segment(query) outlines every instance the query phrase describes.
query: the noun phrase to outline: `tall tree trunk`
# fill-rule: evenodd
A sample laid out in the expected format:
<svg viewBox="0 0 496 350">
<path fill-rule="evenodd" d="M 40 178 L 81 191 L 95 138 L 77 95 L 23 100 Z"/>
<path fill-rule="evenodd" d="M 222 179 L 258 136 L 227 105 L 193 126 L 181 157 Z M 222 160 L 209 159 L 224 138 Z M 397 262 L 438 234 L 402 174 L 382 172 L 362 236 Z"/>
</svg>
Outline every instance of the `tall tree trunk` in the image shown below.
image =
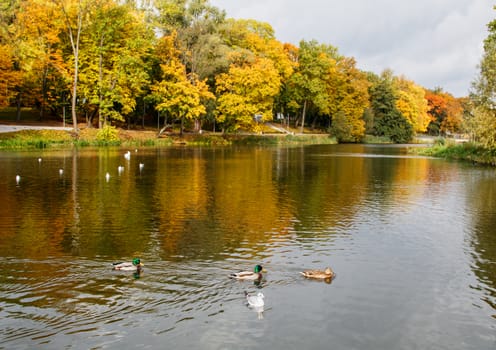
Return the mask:
<svg viewBox="0 0 496 350">
<path fill-rule="evenodd" d="M 40 108 L 39 120 L 42 121 L 44 118 L 45 111 L 45 107 L 47 103 L 47 81 L 48 71 L 48 67 L 47 65 L 44 69 L 42 81 L 42 100 Z"/>
<path fill-rule="evenodd" d="M 16 96 L 16 120 L 18 123 L 21 119 L 21 94 L 22 96 L 21 92 L 18 92 Z"/>
<path fill-rule="evenodd" d="M 142 129 L 146 128 L 145 127 L 145 122 L 146 108 L 146 104 L 144 99 L 143 101 L 143 107 L 142 122 Z"/>
<path fill-rule="evenodd" d="M 102 116 L 101 109 L 103 97 L 102 97 L 103 75 L 103 57 L 102 50 L 105 35 L 103 33 L 100 39 L 100 45 L 99 62 L 98 66 L 99 70 L 98 93 L 99 91 L 99 106 L 98 110 L 99 120 L 99 128 L 106 126 L 107 121 L 105 116 L 102 122 Z"/>
<path fill-rule="evenodd" d="M 73 121 L 73 127 L 75 132 L 78 133 L 79 132 L 77 124 L 77 113 L 76 109 L 77 97 L 78 73 L 79 65 L 79 49 L 80 39 L 82 28 L 83 14 L 83 10 L 81 0 L 78 0 L 78 10 L 76 28 L 76 36 L 74 36 L 70 20 L 63 2 L 60 2 L 61 8 L 64 14 L 65 20 L 72 49 L 74 57 L 74 71 L 72 89 L 71 110 Z"/>
<path fill-rule="evenodd" d="M 304 128 L 305 120 L 307 105 L 307 100 L 304 101 L 304 102 L 302 114 L 302 120 L 300 129 L 300 133 L 303 134 Z"/>
</svg>

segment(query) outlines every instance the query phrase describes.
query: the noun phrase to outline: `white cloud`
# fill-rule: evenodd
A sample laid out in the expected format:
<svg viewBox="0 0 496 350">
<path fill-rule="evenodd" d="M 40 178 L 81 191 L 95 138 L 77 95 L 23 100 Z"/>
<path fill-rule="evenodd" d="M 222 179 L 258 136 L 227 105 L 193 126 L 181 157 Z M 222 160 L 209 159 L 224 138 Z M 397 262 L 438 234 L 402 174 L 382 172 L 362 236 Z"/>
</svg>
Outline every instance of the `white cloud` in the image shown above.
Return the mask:
<svg viewBox="0 0 496 350">
<path fill-rule="evenodd" d="M 226 10 L 228 17 L 241 18 L 251 18 L 270 23 L 275 30 L 276 36 L 280 41 L 298 44 L 301 39 L 309 40 L 315 39 L 322 43 L 335 45 L 343 55 L 355 57 L 360 68 L 378 73 L 387 68 L 392 69 L 397 75 L 403 75 L 428 88 L 440 87 L 458 96 L 467 95 L 471 82 L 477 74 L 477 66 L 482 54 L 482 42 L 487 35 L 486 24 L 496 17 L 492 2 L 488 0 L 420 0 L 414 1 L 382 0 L 349 0 L 345 1 L 327 0 L 210 0 L 213 5 Z"/>
</svg>

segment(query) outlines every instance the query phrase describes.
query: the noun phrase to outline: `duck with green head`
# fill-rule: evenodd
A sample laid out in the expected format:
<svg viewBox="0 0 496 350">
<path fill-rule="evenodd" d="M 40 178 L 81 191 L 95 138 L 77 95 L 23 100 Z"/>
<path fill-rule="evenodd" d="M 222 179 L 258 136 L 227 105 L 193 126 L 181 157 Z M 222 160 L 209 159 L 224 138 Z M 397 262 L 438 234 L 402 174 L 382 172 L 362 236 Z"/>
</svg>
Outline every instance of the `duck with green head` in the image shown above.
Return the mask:
<svg viewBox="0 0 496 350">
<path fill-rule="evenodd" d="M 229 274 L 229 278 L 240 280 L 260 280 L 262 277 L 262 272 L 265 272 L 262 266 L 257 264 L 254 268 L 253 272 L 249 271 L 243 271 L 235 273 Z"/>
<path fill-rule="evenodd" d="M 121 262 L 113 263 L 113 270 L 127 271 L 140 272 L 145 264 L 141 263 L 141 262 L 139 258 L 134 258 L 132 262 Z"/>
</svg>

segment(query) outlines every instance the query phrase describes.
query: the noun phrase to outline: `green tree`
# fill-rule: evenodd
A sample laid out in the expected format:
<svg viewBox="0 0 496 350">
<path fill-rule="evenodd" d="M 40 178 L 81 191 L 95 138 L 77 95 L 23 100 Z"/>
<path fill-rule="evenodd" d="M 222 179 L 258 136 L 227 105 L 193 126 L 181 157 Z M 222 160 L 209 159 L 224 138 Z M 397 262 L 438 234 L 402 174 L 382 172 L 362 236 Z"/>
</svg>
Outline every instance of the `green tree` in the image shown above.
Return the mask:
<svg viewBox="0 0 496 350">
<path fill-rule="evenodd" d="M 138 96 L 144 95 L 149 79 L 147 72 L 146 56 L 150 54 L 153 35 L 146 25 L 142 14 L 129 5 L 119 5 L 111 0 L 99 0 L 86 32 L 81 39 L 84 44 L 81 50 L 80 86 L 85 108 L 93 111 L 87 121 L 91 125 L 91 115 L 98 113 L 100 127 L 106 124 L 108 120 L 124 121 L 135 109 Z"/>
<path fill-rule="evenodd" d="M 479 66 L 480 72 L 473 84 L 473 90 L 471 94 L 471 99 L 473 103 L 472 117 L 470 123 L 466 123 L 470 128 L 470 132 L 473 136 L 475 140 L 481 142 L 485 147 L 492 148 L 496 148 L 496 73 L 496 20 L 492 20 L 488 25 L 489 36 L 484 41 L 484 53 Z"/>
<path fill-rule="evenodd" d="M 307 111 L 311 104 L 316 108 L 319 113 L 325 115 L 330 113 L 331 102 L 331 98 L 328 92 L 328 82 L 330 81 L 332 72 L 335 69 L 337 53 L 337 49 L 331 46 L 320 44 L 316 41 L 312 41 L 308 42 L 303 40 L 300 43 L 298 54 L 298 62 L 293 75 L 292 75 L 288 84 L 292 96 L 291 100 L 295 102 L 302 108 L 301 121 L 301 133 L 303 130 Z"/>
<path fill-rule="evenodd" d="M 371 104 L 374 115 L 374 130 L 375 135 L 389 137 L 394 143 L 404 143 L 410 141 L 413 136 L 413 129 L 410 123 L 405 118 L 398 109 L 396 104 L 397 96 L 393 83 L 393 76 L 390 71 L 386 71 L 382 75 L 380 80 L 370 88 Z"/>
<path fill-rule="evenodd" d="M 177 44 L 180 51 L 181 62 L 186 66 L 187 71 L 195 74 L 202 80 L 206 78 L 213 82 L 215 75 L 228 69 L 229 63 L 227 59 L 227 53 L 229 49 L 222 39 L 219 30 L 220 26 L 225 22 L 225 13 L 217 8 L 211 5 L 208 0 L 157 0 L 155 3 L 158 10 L 157 21 L 159 27 L 165 34 L 169 35 L 175 32 L 177 35 Z"/>
</svg>

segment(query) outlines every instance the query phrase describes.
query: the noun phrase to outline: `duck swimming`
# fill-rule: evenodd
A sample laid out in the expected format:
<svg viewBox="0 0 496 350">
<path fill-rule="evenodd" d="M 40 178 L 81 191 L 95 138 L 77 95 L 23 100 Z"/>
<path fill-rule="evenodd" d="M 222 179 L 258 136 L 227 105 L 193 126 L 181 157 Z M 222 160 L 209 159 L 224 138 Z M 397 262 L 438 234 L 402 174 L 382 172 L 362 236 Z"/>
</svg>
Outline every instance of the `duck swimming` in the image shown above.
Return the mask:
<svg viewBox="0 0 496 350">
<path fill-rule="evenodd" d="M 303 276 L 307 278 L 320 279 L 331 279 L 335 277 L 335 274 L 333 270 L 329 267 L 328 267 L 324 270 L 307 270 L 299 273 L 303 275 Z"/>
<path fill-rule="evenodd" d="M 254 308 L 259 308 L 264 306 L 264 297 L 263 293 L 259 292 L 255 295 L 249 295 L 245 290 L 245 294 L 247 301 L 248 305 Z"/>
<path fill-rule="evenodd" d="M 142 264 L 139 258 L 134 258 L 132 262 L 121 262 L 113 263 L 113 270 L 127 271 L 140 272 L 144 264 Z"/>
<path fill-rule="evenodd" d="M 256 265 L 253 272 L 247 271 L 243 271 L 235 273 L 229 274 L 229 278 L 241 280 L 258 280 L 262 278 L 262 274 L 263 268 L 261 265 Z"/>
</svg>

